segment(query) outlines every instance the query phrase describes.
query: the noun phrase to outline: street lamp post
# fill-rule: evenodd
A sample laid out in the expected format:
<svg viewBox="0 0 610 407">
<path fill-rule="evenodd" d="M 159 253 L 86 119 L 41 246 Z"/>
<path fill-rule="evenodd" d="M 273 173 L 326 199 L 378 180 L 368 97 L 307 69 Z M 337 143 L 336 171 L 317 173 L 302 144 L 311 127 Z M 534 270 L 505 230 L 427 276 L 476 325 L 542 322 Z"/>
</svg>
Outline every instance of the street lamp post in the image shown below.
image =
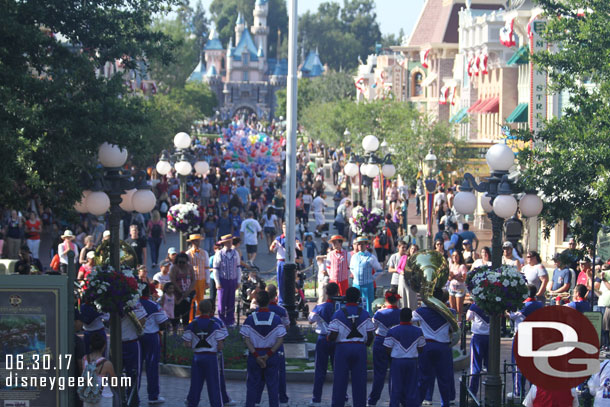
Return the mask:
<svg viewBox="0 0 610 407">
<path fill-rule="evenodd" d="M 513 183 L 508 177 L 509 169 L 514 165 L 514 152 L 504 144 L 496 144 L 489 149 L 486 155 L 487 163 L 491 171 L 491 176 L 481 183 L 477 184 L 472 174 L 466 173 L 459 192 L 454 199 L 454 206 L 460 214 L 472 214 L 476 208 L 476 198 L 472 191 L 474 190 L 485 194 L 482 200 L 482 204 L 487 211 L 492 223 L 492 268 L 496 269 L 501 266 L 502 252 L 502 237 L 504 220 L 514 215 L 519 207 L 523 216 L 528 217 L 534 217 L 539 215 L 542 209 L 542 200 L 534 193 L 527 193 L 521 197 L 519 203 L 514 196 Z M 488 373 L 484 383 L 485 389 L 485 407 L 500 407 L 502 397 L 502 381 L 500 375 L 500 344 L 501 314 L 490 315 L 489 356 Z"/>
<path fill-rule="evenodd" d="M 426 206 L 427 234 L 427 239 L 428 249 L 433 249 L 433 218 L 432 220 L 434 199 L 437 184 L 436 175 L 436 168 L 437 158 L 430 148 L 427 155 L 425 156 L 423 169 L 424 171 L 425 180 L 426 200 L 425 198 Z"/>
<path fill-rule="evenodd" d="M 128 151 L 104 142 L 98 149 L 98 158 L 104 169 L 103 175 L 93 180 L 94 184 L 91 190 L 84 191 L 82 200 L 75 205 L 75 209 L 79 212 L 100 216 L 106 214 L 109 210 L 110 250 L 109 264 L 116 270 L 120 270 L 120 243 L 119 234 L 121 211 L 147 213 L 153 209 L 156 203 L 156 197 L 145 182 L 145 176 L 143 172 L 138 173 L 134 179 L 131 173 L 122 169 L 128 157 Z M 122 342 L 121 319 L 118 313 L 110 313 L 110 347 L 111 359 L 117 373 L 122 373 Z M 119 387 L 119 398 L 122 406 L 124 402 L 123 389 Z"/>
<path fill-rule="evenodd" d="M 173 167 L 178 175 L 180 183 L 180 188 L 179 201 L 181 205 L 186 202 L 186 177 L 191 174 L 194 168 L 197 174 L 204 176 L 209 172 L 209 164 L 200 157 L 194 156 L 190 151 L 192 141 L 190 136 L 184 132 L 180 132 L 175 135 L 173 142 L 175 149 L 174 153 L 170 154 L 167 150 L 163 151 L 159 161 L 156 165 L 157 172 L 161 175 L 166 175 L 171 171 Z M 180 248 L 180 253 L 185 250 L 185 234 L 181 231 L 179 232 Z"/>
</svg>

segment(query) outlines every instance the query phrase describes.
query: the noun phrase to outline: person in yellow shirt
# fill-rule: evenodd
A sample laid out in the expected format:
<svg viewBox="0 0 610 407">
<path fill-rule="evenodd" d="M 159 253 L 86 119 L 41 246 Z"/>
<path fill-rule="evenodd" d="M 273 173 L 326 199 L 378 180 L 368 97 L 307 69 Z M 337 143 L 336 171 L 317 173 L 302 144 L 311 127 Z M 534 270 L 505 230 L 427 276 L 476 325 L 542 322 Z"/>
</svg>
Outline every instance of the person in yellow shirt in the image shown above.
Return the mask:
<svg viewBox="0 0 610 407">
<path fill-rule="evenodd" d="M 209 256 L 205 250 L 200 249 L 200 244 L 203 239 L 203 236 L 199 234 L 191 234 L 187 241 L 190 245 L 190 246 L 186 253 L 194 270 L 195 276 L 195 288 L 196 294 L 192 301 L 190 310 L 189 321 L 193 321 L 197 315 L 197 304 L 204 299 L 205 292 L 209 286 L 210 277 L 209 272 Z"/>
</svg>

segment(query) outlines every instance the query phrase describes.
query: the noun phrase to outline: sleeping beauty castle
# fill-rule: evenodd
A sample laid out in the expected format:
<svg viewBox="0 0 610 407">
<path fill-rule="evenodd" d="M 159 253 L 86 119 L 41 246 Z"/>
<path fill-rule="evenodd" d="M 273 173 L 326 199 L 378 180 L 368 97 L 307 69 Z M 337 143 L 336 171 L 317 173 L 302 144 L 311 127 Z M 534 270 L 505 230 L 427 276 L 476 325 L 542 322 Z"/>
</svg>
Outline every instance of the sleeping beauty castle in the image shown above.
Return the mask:
<svg viewBox="0 0 610 407">
<path fill-rule="evenodd" d="M 269 28 L 266 23 L 269 10 L 269 0 L 256 0 L 254 8 L 254 25 L 248 27 L 243 15 L 239 14 L 235 23 L 235 38 L 230 40 L 225 48 L 222 44 L 215 29 L 211 31 L 202 53 L 199 63 L 189 78 L 188 81 L 202 81 L 208 84 L 218 99 L 218 109 L 223 119 L 239 116 L 256 114 L 259 119 L 269 120 L 274 117 L 277 104 L 275 92 L 286 87 L 286 81 L 288 73 L 288 63 L 287 59 L 271 58 L 268 54 L 267 41 L 269 37 Z M 313 77 L 321 75 L 325 72 L 317 52 L 312 50 L 299 67 L 299 77 Z M 278 30 L 278 50 L 280 34 Z"/>
<path fill-rule="evenodd" d="M 267 22 L 269 4 L 268 0 L 256 0 L 253 16 L 253 25 L 248 27 L 243 15 L 239 13 L 235 25 L 235 37 L 230 40 L 225 48 L 222 44 L 216 30 L 212 30 L 205 45 L 198 65 L 187 81 L 202 81 L 208 84 L 217 97 L 219 104 L 218 110 L 223 119 L 239 116 L 256 114 L 259 119 L 269 120 L 274 117 L 277 103 L 275 92 L 286 87 L 287 75 L 287 59 L 271 58 L 268 54 L 268 41 L 269 29 Z M 299 67 L 299 77 L 315 77 L 323 74 L 324 68 L 316 51 L 311 51 Z M 280 31 L 278 31 L 278 50 L 279 46 Z"/>
</svg>

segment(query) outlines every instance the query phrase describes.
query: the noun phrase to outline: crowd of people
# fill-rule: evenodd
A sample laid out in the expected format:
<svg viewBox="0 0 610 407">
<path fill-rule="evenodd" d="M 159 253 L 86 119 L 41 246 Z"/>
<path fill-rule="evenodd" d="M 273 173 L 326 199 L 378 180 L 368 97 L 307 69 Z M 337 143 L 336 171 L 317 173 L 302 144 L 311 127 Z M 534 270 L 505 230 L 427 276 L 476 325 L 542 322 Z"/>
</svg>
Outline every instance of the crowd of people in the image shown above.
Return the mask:
<svg viewBox="0 0 610 407">
<path fill-rule="evenodd" d="M 163 403 L 159 387 L 160 329 L 182 335 L 186 345 L 194 351 L 188 406 L 197 406 L 205 382 L 211 406 L 233 405 L 224 383 L 222 348 L 231 328 L 239 322 L 235 314 L 237 298 L 246 284 L 249 288 L 245 294 L 250 309 L 239 331 L 248 349 L 246 406 L 258 405 L 266 385 L 271 407 L 288 404 L 283 339 L 290 320 L 283 305 L 288 295 L 299 295 L 305 303 L 304 291 L 285 293 L 286 227 L 284 216 L 287 203 L 282 191 L 285 182 L 284 151 L 276 174 L 234 167 L 225 162 L 226 151 L 220 138 L 197 143 L 211 165 L 208 175 L 186 177 L 186 200 L 198 204 L 202 222 L 187 238 L 188 248 L 183 253 L 170 246 L 165 257 L 159 250 L 168 239 L 167 213 L 179 201 L 180 187 L 177 176 L 158 176 L 150 169 L 150 182 L 157 197 L 157 205 L 150 214 L 124 213 L 120 233 L 133 250 L 142 297 L 132 317 L 123 317 L 122 326 L 124 371 L 136 378 L 145 365 L 149 404 Z M 373 180 L 374 195 L 385 201 L 384 226 L 376 236 L 358 236 L 349 225 L 354 207 L 365 205 L 351 198 L 351 180 L 342 172 L 347 152 L 312 142 L 298 146 L 297 158 L 296 233 L 295 256 L 298 267 L 318 280 L 318 304 L 307 317 L 318 335 L 311 406 L 319 407 L 329 360 L 334 373 L 332 406 L 346 405 L 348 380 L 351 376 L 353 407 L 378 404 L 388 370 L 390 374 L 390 406 L 430 404 L 436 379 L 444 407 L 456 399 L 450 325 L 438 312 L 425 306 L 405 278 L 408 259 L 426 247 L 426 237 L 418 227 L 407 223 L 408 204 L 414 200 L 419 211 L 418 185 L 412 190 L 398 182 Z M 70 251 L 74 254 L 76 278 L 86 289 L 90 272 L 96 264 L 96 250 L 110 239 L 106 219 L 83 214 L 76 223 L 55 219 L 52 211 L 33 200 L 26 209 L 5 211 L 0 246 L 4 258 L 18 259 L 15 269 L 19 274 L 69 273 Z M 565 304 L 581 312 L 592 310 L 590 299 L 594 290 L 597 298 L 596 310 L 603 312 L 603 348 L 608 350 L 610 319 L 610 265 L 569 243 L 569 249 L 554 256 L 555 267 L 551 276 L 536 251 L 524 251 L 517 238 L 503 243 L 502 264 L 516 267 L 528 282 L 529 297 L 520 311 L 504 315 L 503 335 L 514 336 L 520 323 L 530 312 L 547 305 Z M 431 247 L 447 259 L 449 274 L 447 285 L 433 294 L 455 312 L 456 319 L 471 332 L 471 392 L 478 395 L 481 370 L 486 366 L 489 335 L 489 317 L 473 303 L 465 283 L 468 273 L 480 266 L 491 266 L 491 249 L 483 245 L 466 220 L 452 208 L 457 188 L 441 186 L 435 196 L 433 212 L 437 231 Z M 97 311 L 93 305 L 82 302 L 76 316 L 83 331 L 83 369 L 94 363 L 102 377 L 117 374 L 107 358 L 106 325 L 109 316 Z M 255 272 L 260 243 L 276 260 L 276 284 L 265 283 Z M 591 392 L 608 392 L 610 371 L 590 379 Z M 366 346 L 373 346 L 374 383 L 367 393 Z M 41 262 L 40 241 L 43 235 L 51 239 L 48 268 Z M 526 390 L 516 372 L 512 397 L 525 397 Z M 531 387 L 529 400 L 545 396 L 545 390 Z M 377 283 L 386 272 L 391 276 L 389 285 L 380 290 Z M 108 402 L 112 392 L 105 388 L 101 401 Z M 333 178 L 325 179 L 325 164 Z M 333 205 L 326 203 L 330 188 Z M 573 397 L 569 391 L 562 397 Z"/>
</svg>

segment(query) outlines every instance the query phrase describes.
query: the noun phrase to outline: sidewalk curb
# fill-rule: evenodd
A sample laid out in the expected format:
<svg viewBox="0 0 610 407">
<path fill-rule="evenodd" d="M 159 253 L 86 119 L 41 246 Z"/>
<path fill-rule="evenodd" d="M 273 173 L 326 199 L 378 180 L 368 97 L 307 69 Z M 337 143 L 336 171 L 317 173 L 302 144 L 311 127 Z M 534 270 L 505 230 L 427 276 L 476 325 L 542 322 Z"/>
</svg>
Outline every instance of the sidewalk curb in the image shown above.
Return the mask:
<svg viewBox="0 0 610 407">
<path fill-rule="evenodd" d="M 160 373 L 166 375 L 182 378 L 191 378 L 191 367 L 186 365 L 166 364 L 160 364 Z M 313 382 L 314 378 L 314 373 L 313 369 L 310 371 L 299 372 L 289 371 L 286 372 L 286 378 L 287 382 Z M 247 374 L 247 370 L 235 369 L 225 369 L 225 379 L 230 380 L 246 380 Z M 454 359 L 454 372 L 458 372 L 467 368 L 469 364 L 470 356 L 467 354 Z M 326 377 L 326 383 L 333 383 L 333 371 L 328 371 Z M 367 370 L 367 380 L 369 381 L 373 380 L 373 370 Z"/>
</svg>

